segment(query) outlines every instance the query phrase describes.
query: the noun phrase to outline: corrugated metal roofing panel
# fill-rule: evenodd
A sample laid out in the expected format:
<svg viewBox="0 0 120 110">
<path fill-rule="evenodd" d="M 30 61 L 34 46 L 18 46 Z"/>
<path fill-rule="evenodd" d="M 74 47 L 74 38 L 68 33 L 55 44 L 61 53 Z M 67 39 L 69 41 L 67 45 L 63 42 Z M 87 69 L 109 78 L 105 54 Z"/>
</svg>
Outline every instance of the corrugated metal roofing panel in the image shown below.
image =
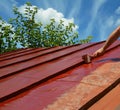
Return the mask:
<svg viewBox="0 0 120 110">
<path fill-rule="evenodd" d="M 33 103 L 36 105 L 29 106 L 24 103 L 23 106 L 22 110 L 32 110 L 33 106 L 35 110 L 40 110 L 47 106 L 49 104 L 55 101 L 57 98 L 59 96 L 80 83 L 82 78 L 87 75 L 94 71 L 95 69 L 104 64 L 108 62 L 120 61 L 120 41 L 118 40 L 111 46 L 103 56 L 93 59 L 92 63 L 90 64 L 84 64 L 83 60 L 82 59 L 82 55 L 86 54 L 91 54 L 96 50 L 101 47 L 104 43 L 104 42 L 95 43 L 91 43 L 82 45 L 76 45 L 63 47 L 43 48 L 29 49 L 25 49 L 17 51 L 4 54 L 0 56 L 0 97 L 2 102 L 2 106 L 1 106 L 3 110 L 13 110 L 14 107 L 9 106 L 11 105 L 14 106 L 18 106 L 18 103 L 22 100 L 26 102 L 29 101 L 29 103 Z M 38 99 L 33 100 L 34 96 Z M 31 101 L 27 100 L 29 99 L 30 97 Z M 33 93 L 35 94 L 30 94 L 28 93 Z M 41 99 L 43 101 L 38 101 Z M 5 105 L 8 104 L 8 106 Z"/>
</svg>

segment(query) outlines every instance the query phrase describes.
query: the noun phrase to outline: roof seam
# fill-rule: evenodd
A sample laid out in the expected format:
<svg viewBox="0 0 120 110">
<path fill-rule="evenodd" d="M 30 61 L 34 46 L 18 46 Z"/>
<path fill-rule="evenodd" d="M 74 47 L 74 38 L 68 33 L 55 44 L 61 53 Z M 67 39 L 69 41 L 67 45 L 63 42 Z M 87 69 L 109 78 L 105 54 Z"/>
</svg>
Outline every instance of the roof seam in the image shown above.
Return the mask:
<svg viewBox="0 0 120 110">
<path fill-rule="evenodd" d="M 43 83 L 51 79 L 52 78 L 53 78 L 61 74 L 62 74 L 67 71 L 73 68 L 81 65 L 82 64 L 84 63 L 82 62 L 80 62 L 76 64 L 71 66 L 72 67 L 65 68 L 65 69 L 58 72 L 56 72 L 56 73 L 51 75 L 36 82 L 28 86 L 14 92 L 8 95 L 4 96 L 1 98 L 0 97 L 0 102 L 6 101 L 7 100 L 22 93 L 35 87 L 38 86 Z"/>
<path fill-rule="evenodd" d="M 120 78 L 117 79 L 117 80 L 105 89 L 97 95 L 90 100 L 86 103 L 80 108 L 78 109 L 81 110 L 86 110 L 92 106 L 92 105 L 98 101 L 103 97 L 114 88 L 119 84 L 120 84 Z"/>
<path fill-rule="evenodd" d="M 65 56 L 75 53 L 74 52 L 70 52 L 70 54 L 69 53 L 55 58 L 42 62 L 36 64 L 25 68 L 20 70 L 15 71 L 6 75 L 0 77 L 0 80 L 8 77 L 13 75 L 18 74 L 21 72 L 30 68 L 32 68 L 36 66 L 40 65 L 53 61 L 57 60 L 62 57 L 66 57 Z M 119 45 L 116 46 L 107 50 L 106 52 L 110 52 L 109 51 L 114 49 L 115 48 L 119 46 Z M 88 48 L 86 47 L 81 49 L 81 50 L 86 49 L 84 48 Z M 91 45 L 90 46 L 91 48 Z M 77 52 L 77 51 L 76 50 L 76 52 Z"/>
<path fill-rule="evenodd" d="M 51 59 L 46 61 L 42 62 L 36 64 L 23 69 L 15 71 L 6 75 L 0 77 L 0 79 L 3 79 L 12 75 L 17 74 L 19 73 L 17 72 L 21 72 L 30 68 L 32 68 L 36 66 L 40 65 L 53 61 L 58 60 L 60 58 L 73 54 L 76 52 L 81 51 L 79 50 L 83 50 L 90 47 L 95 45 L 96 44 L 92 44 L 92 45 L 85 47 L 81 49 L 79 49 L 75 51 L 73 51 L 64 55 Z"/>
<path fill-rule="evenodd" d="M 3 66 L 0 66 L 0 68 L 8 66 L 14 64 L 27 61 L 41 56 L 53 53 L 54 52 L 56 52 L 64 49 L 71 48 L 69 47 L 64 47 L 59 49 L 58 49 L 45 53 L 32 57 L 21 61 L 10 63 L 12 64 L 7 64 Z"/>
<path fill-rule="evenodd" d="M 44 53 L 45 54 L 35 56 L 31 58 L 26 59 L 21 61 L 15 62 L 8 64 L 2 66 L 1 64 L 0 68 L 3 68 L 10 65 L 18 63 L 27 61 L 38 57 L 52 53 L 53 53 L 53 51 L 52 52 Z M 88 48 L 97 44 L 100 44 L 104 42 L 98 42 L 100 43 L 95 43 L 85 47 L 77 50 L 76 51 L 72 51 L 74 52 L 82 50 Z M 65 49 L 70 48 L 69 46 L 67 47 L 62 49 L 56 50 L 54 52 L 58 52 L 57 51 Z"/>
<path fill-rule="evenodd" d="M 42 51 L 47 50 L 48 48 L 45 49 L 43 48 L 43 49 L 40 48 L 41 49 L 35 50 L 36 49 L 29 50 L 24 52 L 20 52 L 23 53 L 22 55 L 14 56 L 13 57 L 9 58 L 9 56 L 11 56 L 11 55 L 7 56 L 8 58 L 5 58 L 3 57 L 4 59 L 0 59 L 0 61 L 8 60 L 13 58 L 16 58 L 21 56 L 28 55 L 34 53 Z M 32 51 L 32 52 L 29 53 L 25 53 L 25 52 Z M 17 54 L 20 54 L 20 53 L 17 53 Z M 33 52 L 33 50 L 35 51 Z M 14 55 L 16 55 L 15 53 Z M 25 54 L 24 53 L 25 53 Z"/>
<path fill-rule="evenodd" d="M 6 52 L 5 55 L 3 54 L 0 55 L 0 58 L 12 56 L 11 55 L 21 54 L 20 53 L 24 53 L 24 51 L 27 52 L 35 50 L 35 53 L 37 51 L 41 51 L 50 49 L 55 48 L 57 47 L 56 46 L 54 47 L 41 48 L 27 48 L 23 50 L 17 51 L 18 52 L 14 51 L 11 53 L 11 52 L 7 54 Z M 74 44 L 76 45 L 71 45 L 68 47 L 73 46 L 82 45 L 80 44 Z M 34 53 L 34 52 L 32 52 L 28 54 Z M 25 50 L 28 49 L 30 50 Z M 66 45 L 66 47 L 67 47 L 67 46 Z M 37 49 L 39 50 L 36 50 Z M 22 51 L 23 52 L 21 52 L 21 51 Z M 15 54 L 15 52 L 16 52 L 16 53 Z"/>
</svg>

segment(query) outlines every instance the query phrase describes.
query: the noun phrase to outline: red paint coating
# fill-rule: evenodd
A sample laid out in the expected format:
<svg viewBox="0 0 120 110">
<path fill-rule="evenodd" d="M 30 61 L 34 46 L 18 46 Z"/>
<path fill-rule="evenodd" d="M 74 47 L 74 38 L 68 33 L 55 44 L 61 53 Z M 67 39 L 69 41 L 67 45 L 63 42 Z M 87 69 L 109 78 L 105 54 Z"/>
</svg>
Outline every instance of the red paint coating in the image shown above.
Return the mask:
<svg viewBox="0 0 120 110">
<path fill-rule="evenodd" d="M 60 96 L 60 94 L 64 93 L 64 92 L 72 87 L 74 87 L 76 83 L 75 82 L 71 83 L 67 82 L 56 81 L 52 83 L 49 83 L 46 85 L 40 87 L 34 88 L 35 89 L 28 91 L 30 92 L 26 92 L 22 94 L 17 97 L 3 103 L 2 102 L 2 106 L 3 110 L 15 110 L 13 109 L 22 110 L 20 109 L 25 110 L 41 110 L 46 106 L 57 99 L 58 96 Z M 27 103 L 28 103 L 29 101 L 29 104 L 24 104 Z M 21 109 L 21 105 L 22 103 L 22 107 Z"/>
<path fill-rule="evenodd" d="M 38 56 L 44 55 L 46 53 L 56 50 L 58 50 L 59 47 L 55 47 L 57 48 L 52 48 L 47 50 L 41 51 L 41 50 L 40 48 L 37 52 L 33 53 L 35 52 L 33 50 L 30 54 L 26 53 L 25 55 L 23 54 L 17 57 L 16 56 L 15 54 L 15 59 L 14 57 L 11 59 L 4 60 L 0 62 L 1 66 L 0 67 L 8 66 L 9 65 L 21 62 L 22 61 L 34 58 Z M 62 46 L 61 48 L 63 48 Z M 7 58 L 8 58 L 8 57 L 7 56 Z"/>
<path fill-rule="evenodd" d="M 83 77 L 91 72 L 101 65 L 102 65 L 107 62 L 113 62 L 115 61 L 120 58 L 120 52 L 119 47 L 117 47 L 103 56 L 100 57 L 92 60 L 94 61 L 90 64 L 83 64 L 73 69 L 66 72 L 61 75 L 50 80 L 43 85 L 43 84 L 36 87 L 17 96 L 2 103 L 1 106 L 2 110 L 15 110 L 13 109 L 22 110 L 40 110 L 42 109 L 50 103 L 51 103 L 61 94 L 68 90 L 72 87 L 79 83 L 82 78 Z M 54 74 L 62 70 L 82 61 L 80 57 L 85 53 L 87 52 L 91 54 L 93 52 L 98 48 L 99 48 L 96 44 L 93 48 L 89 48 L 84 50 L 82 50 L 82 55 L 81 52 L 77 52 L 71 55 L 66 56 L 62 57 L 57 60 L 46 63 L 45 64 L 36 66 L 32 68 L 30 68 L 24 71 L 19 74 L 14 75 L 1 80 L 0 87 L 3 88 L 1 93 L 0 94 L 1 97 L 9 94 L 19 90 L 22 88 L 27 87 L 27 86 L 36 82 L 43 78 L 45 78 L 50 75 L 53 74 Z M 23 108 L 21 108 L 21 103 L 22 105 Z M 116 45 L 117 45 L 120 43 L 118 42 Z M 13 68 L 14 70 L 18 68 Z M 33 63 L 35 62 L 31 62 L 31 64 Z M 22 65 L 23 67 L 26 65 Z M 29 101 L 29 104 L 25 104 L 28 103 Z"/>
<path fill-rule="evenodd" d="M 54 62 L 47 63 L 49 64 L 41 65 L 40 67 L 38 66 L 34 67 L 33 69 L 28 71 L 28 69 L 26 72 L 26 70 L 19 75 L 20 74 L 14 75 L 13 79 L 12 76 L 10 80 L 8 77 L 8 81 L 6 78 L 4 82 L 4 80 L 2 81 L 1 79 L 1 87 L 6 87 L 6 85 L 12 86 L 13 84 L 10 83 L 15 81 L 13 80 L 16 80 L 16 78 L 21 77 L 36 78 L 36 81 L 31 81 L 27 83 L 25 83 L 25 87 L 23 84 L 21 84 L 23 88 L 32 84 L 36 82 L 38 82 L 43 79 L 62 70 L 64 70 L 66 68 L 70 67 L 72 65 L 76 64 L 78 62 L 79 64 L 80 60 L 79 62 L 77 58 L 76 57 L 75 55 L 75 57 L 75 59 L 71 60 L 71 63 L 70 61 L 71 57 L 74 58 L 74 56 L 66 56 L 62 61 L 62 59 L 58 61 L 53 63 Z M 10 88 L 10 92 L 9 89 L 5 91 L 8 91 L 6 92 L 1 92 L 1 97 L 5 96 L 11 93 L 14 93 L 13 89 L 14 89 L 17 91 L 20 89 L 16 89 L 14 86 L 12 90 Z M 76 53 L 74 54 L 77 55 L 79 57 L 77 54 Z M 18 85 L 17 88 L 19 87 L 20 88 Z M 86 50 L 81 50 L 84 51 Z M 69 60 L 69 65 L 68 63 Z M 16 69 L 15 67 L 14 69 Z M 19 81 L 18 83 L 20 83 Z M 82 59 L 81 60 L 82 62 Z M 62 66 L 59 66 L 60 65 Z M 54 68 L 55 67 L 57 68 Z"/>
<path fill-rule="evenodd" d="M 0 61 L 6 60 L 19 57 L 22 56 L 29 55 L 27 54 L 37 53 L 38 51 L 42 51 L 46 49 L 42 48 L 36 48 L 34 49 L 24 49 L 24 51 L 21 50 L 20 52 L 16 53 L 11 53 L 10 55 L 2 56 L 0 59 Z"/>
<path fill-rule="evenodd" d="M 43 63 L 47 61 L 54 62 L 50 60 L 54 59 L 52 60 L 54 60 L 56 57 L 58 61 L 60 61 L 60 59 L 58 59 L 58 58 L 62 56 L 62 58 L 69 57 L 70 56 L 71 58 L 71 53 L 69 56 L 69 53 L 79 50 L 85 47 L 86 47 L 86 45 L 80 46 L 82 45 L 79 46 L 79 44 L 77 48 L 76 46 L 66 49 L 56 52 L 55 52 L 51 54 L 49 54 L 42 56 L 32 59 L 29 60 L 25 62 L 24 60 L 24 62 L 20 62 L 16 64 L 13 64 L 7 67 L 3 68 L 0 69 L 0 73 L 3 73 L 1 74 L 0 75 L 1 77 L 5 75 L 10 74 L 14 72 L 17 72 L 17 74 L 19 70 L 25 69 L 29 67 L 29 68 L 36 65 Z M 6 61 L 8 63 L 11 63 L 7 60 L 6 59 L 4 63 L 2 62 L 0 62 L 0 64 L 3 63 L 3 65 L 0 66 L 4 66 Z M 66 55 L 67 53 L 67 56 L 63 57 L 63 55 Z M 28 59 L 28 56 L 26 56 L 24 57 Z M 44 52 L 43 50 L 42 54 Z M 33 54 L 31 56 L 33 57 L 35 56 L 32 56 Z M 12 58 L 11 61 L 13 61 Z M 88 46 L 90 45 L 87 45 L 87 47 Z"/>
<path fill-rule="evenodd" d="M 33 48 L 22 48 L 24 49 L 19 49 L 11 52 L 7 52 L 3 54 L 0 54 L 0 59 L 5 59 L 13 55 L 15 55 L 20 54 L 25 52 L 25 53 L 29 51 L 33 51 Z"/>
</svg>

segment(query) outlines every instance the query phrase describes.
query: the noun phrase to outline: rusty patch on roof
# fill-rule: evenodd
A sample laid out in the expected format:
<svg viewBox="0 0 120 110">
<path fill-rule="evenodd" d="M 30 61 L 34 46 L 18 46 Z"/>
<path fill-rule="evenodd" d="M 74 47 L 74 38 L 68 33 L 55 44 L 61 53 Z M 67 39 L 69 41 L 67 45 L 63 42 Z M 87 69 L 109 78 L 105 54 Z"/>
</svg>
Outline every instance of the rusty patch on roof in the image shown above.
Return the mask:
<svg viewBox="0 0 120 110">
<path fill-rule="evenodd" d="M 82 45 L 77 45 L 62 47 L 45 48 L 27 49 L 20 49 L 20 50 L 0 55 L 0 99 L 1 103 L 0 108 L 3 110 L 31 110 L 41 110 L 45 108 L 49 109 L 54 106 L 54 104 L 58 102 L 59 107 L 64 102 L 63 106 L 60 107 L 65 106 L 69 108 L 72 104 L 74 109 L 82 107 L 86 103 L 109 86 L 116 80 L 120 77 L 119 69 L 120 53 L 120 41 L 118 40 L 111 46 L 103 56 L 96 58 L 89 64 L 84 64 L 82 57 L 85 54 L 91 54 L 102 46 L 105 42 L 94 43 L 90 43 Z M 67 99 L 70 99 L 71 96 L 71 100 L 68 100 L 69 103 L 67 103 Z M 62 101 L 65 97 L 66 102 Z M 93 90 L 95 94 L 91 94 Z M 60 108 L 56 110 L 63 110 Z M 75 91 L 78 89 L 80 92 Z M 81 96 L 77 97 L 77 94 Z M 88 89 L 89 87 L 89 91 L 87 91 Z M 74 99 L 74 103 L 72 99 Z M 69 109 L 70 110 L 73 108 Z"/>
</svg>

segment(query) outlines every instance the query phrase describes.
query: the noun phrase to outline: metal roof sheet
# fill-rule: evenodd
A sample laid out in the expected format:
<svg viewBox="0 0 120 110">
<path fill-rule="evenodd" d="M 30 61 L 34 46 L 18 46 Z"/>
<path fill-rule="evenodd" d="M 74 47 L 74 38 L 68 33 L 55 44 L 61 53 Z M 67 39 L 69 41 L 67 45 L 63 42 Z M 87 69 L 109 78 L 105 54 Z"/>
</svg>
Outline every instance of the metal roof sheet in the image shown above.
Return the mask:
<svg viewBox="0 0 120 110">
<path fill-rule="evenodd" d="M 57 102 L 62 99 L 57 99 L 62 96 L 63 97 L 67 92 L 67 95 L 71 91 L 72 87 L 74 92 L 76 87 L 79 85 L 84 88 L 79 92 L 81 93 L 83 97 L 86 93 L 88 88 L 90 88 L 90 92 L 91 96 L 86 99 L 86 101 L 83 101 L 84 97 L 78 99 L 80 100 L 79 105 L 74 105 L 72 109 L 70 107 L 70 110 L 72 110 L 76 108 L 76 107 L 80 108 L 86 106 L 87 102 L 97 95 L 99 93 L 100 93 L 109 86 L 117 80 L 117 85 L 120 81 L 120 75 L 119 68 L 117 65 L 119 65 L 120 57 L 120 40 L 118 40 L 108 49 L 104 55 L 93 59 L 92 63 L 88 64 L 85 64 L 82 58 L 82 55 L 87 54 L 91 54 L 98 49 L 104 44 L 104 41 L 95 43 L 91 43 L 80 45 L 79 44 L 70 46 L 64 46 L 48 48 L 36 48 L 22 49 L 12 52 L 7 53 L 0 55 L 0 101 L 2 102 L 0 106 L 1 110 L 34 110 L 41 110 L 45 108 L 49 110 L 54 110 L 54 103 L 52 107 L 52 103 L 54 102 L 58 103 L 59 107 L 60 110 L 63 110 L 61 105 L 62 104 Z M 115 62 L 115 64 L 110 64 L 113 69 L 118 70 L 118 74 L 117 72 L 113 76 L 111 73 L 111 77 L 108 77 L 109 79 L 111 78 L 110 83 L 109 80 L 104 75 L 112 71 L 112 70 L 107 71 L 103 75 L 102 70 L 103 71 L 108 67 L 107 63 L 113 63 L 111 62 Z M 109 83 L 105 82 L 100 85 L 98 85 L 99 80 L 95 79 L 94 73 L 95 70 L 101 67 L 102 66 L 104 67 L 97 72 L 101 71 L 101 74 L 97 75 L 99 76 L 104 76 Z M 93 96 L 91 90 L 97 91 Z M 112 65 L 116 65 L 116 69 L 114 66 Z M 89 106 L 93 104 L 88 104 Z M 94 79 L 96 80 L 94 82 L 93 79 Z M 82 108 L 85 110 L 87 109 Z M 103 77 L 102 80 L 104 80 Z M 96 85 L 97 82 L 97 86 L 94 85 Z M 65 106 L 68 107 L 68 105 Z M 68 98 L 69 100 L 69 95 Z"/>
</svg>

